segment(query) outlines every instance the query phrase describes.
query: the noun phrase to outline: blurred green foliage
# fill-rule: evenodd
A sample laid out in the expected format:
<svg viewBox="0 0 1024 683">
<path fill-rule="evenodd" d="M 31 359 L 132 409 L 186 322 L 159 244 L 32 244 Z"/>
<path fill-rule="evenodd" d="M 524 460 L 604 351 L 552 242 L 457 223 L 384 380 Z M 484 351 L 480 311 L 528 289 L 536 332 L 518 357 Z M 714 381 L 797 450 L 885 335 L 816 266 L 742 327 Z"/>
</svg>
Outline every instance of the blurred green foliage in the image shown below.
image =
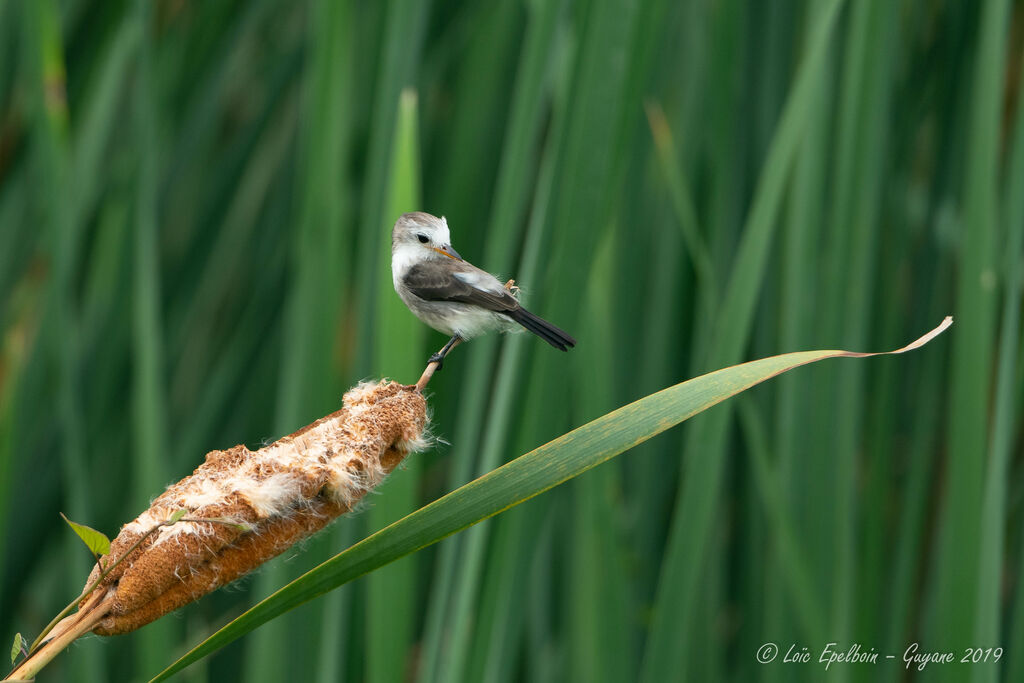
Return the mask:
<svg viewBox="0 0 1024 683">
<path fill-rule="evenodd" d="M 180 678 L 195 681 L 821 680 L 820 665 L 758 664 L 754 653 L 766 641 L 820 651 L 829 642 L 897 655 L 897 662 L 832 666 L 827 676 L 843 680 L 903 680 L 902 653 L 914 641 L 925 651 L 1003 647 L 999 663 L 932 666 L 927 679 L 1024 680 L 1021 279 L 1024 250 L 1024 4 L 1007 0 L 648 0 L 502 0 L 470 2 L 0 0 L 0 639 L 36 632 L 82 587 L 91 559 L 57 512 L 111 534 L 212 449 L 271 440 L 336 409 L 343 390 L 362 377 L 388 375 L 408 383 L 444 338 L 402 315 L 389 285 L 388 235 L 398 212 L 420 209 L 447 217 L 460 254 L 521 286 L 526 304 L 581 342 L 565 356 L 524 334 L 459 346 L 430 386 L 435 432 L 446 442 L 391 478 L 370 505 L 238 585 L 128 636 L 82 642 L 53 663 L 39 680 L 136 680 L 146 678 L 257 599 L 372 531 L 494 467 L 630 400 L 723 365 L 798 349 L 886 350 L 915 338 L 950 313 L 958 320 L 948 334 L 914 355 L 798 369 L 526 504 L 284 616 L 187 670 Z"/>
</svg>

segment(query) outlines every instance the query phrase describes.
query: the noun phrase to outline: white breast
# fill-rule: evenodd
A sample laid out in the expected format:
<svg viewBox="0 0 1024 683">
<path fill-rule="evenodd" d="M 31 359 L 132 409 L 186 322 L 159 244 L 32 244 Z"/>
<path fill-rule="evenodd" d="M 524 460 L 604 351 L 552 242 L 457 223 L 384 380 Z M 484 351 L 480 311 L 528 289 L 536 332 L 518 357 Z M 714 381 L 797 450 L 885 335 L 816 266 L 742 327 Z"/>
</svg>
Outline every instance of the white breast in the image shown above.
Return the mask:
<svg viewBox="0 0 1024 683">
<path fill-rule="evenodd" d="M 410 268 L 421 260 L 422 256 L 422 248 L 417 245 L 402 245 L 393 250 L 392 257 L 392 267 L 393 281 L 396 291 L 399 291 L 399 281 L 403 278 Z"/>
</svg>

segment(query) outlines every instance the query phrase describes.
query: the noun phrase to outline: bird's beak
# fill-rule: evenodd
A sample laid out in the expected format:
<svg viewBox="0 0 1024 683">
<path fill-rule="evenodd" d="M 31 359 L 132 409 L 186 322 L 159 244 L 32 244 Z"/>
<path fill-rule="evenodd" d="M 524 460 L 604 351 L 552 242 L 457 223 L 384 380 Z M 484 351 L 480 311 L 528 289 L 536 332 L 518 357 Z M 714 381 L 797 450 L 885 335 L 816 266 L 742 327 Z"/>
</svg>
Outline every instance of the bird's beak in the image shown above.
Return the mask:
<svg viewBox="0 0 1024 683">
<path fill-rule="evenodd" d="M 439 248 L 437 247 L 430 247 L 437 252 L 443 255 L 458 261 L 462 261 L 463 260 L 459 254 L 449 245 L 445 245 Z"/>
</svg>

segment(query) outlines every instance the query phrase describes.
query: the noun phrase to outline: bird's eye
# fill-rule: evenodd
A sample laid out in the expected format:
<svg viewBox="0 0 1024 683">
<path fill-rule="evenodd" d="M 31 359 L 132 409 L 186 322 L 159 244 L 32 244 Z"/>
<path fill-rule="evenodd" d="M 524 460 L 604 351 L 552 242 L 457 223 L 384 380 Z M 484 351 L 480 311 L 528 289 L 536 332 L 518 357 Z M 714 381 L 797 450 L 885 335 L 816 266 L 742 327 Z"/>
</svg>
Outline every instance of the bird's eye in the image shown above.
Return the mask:
<svg viewBox="0 0 1024 683">
<path fill-rule="evenodd" d="M 418 234 L 416 238 L 420 241 L 419 242 L 424 244 L 428 243 L 429 239 L 426 235 L 422 234 Z"/>
</svg>

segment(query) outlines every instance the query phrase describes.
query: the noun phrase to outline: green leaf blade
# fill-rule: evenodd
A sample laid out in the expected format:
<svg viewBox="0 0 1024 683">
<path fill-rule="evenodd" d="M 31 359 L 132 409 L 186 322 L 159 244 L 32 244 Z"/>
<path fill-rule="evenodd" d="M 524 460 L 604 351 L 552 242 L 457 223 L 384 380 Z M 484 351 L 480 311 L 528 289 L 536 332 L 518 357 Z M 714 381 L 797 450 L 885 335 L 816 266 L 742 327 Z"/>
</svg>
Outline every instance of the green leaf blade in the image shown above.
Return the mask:
<svg viewBox="0 0 1024 683">
<path fill-rule="evenodd" d="M 280 615 L 339 586 L 527 500 L 574 477 L 746 389 L 796 367 L 832 357 L 862 357 L 877 355 L 834 350 L 822 350 L 791 353 L 757 360 L 715 371 L 673 386 L 619 408 L 528 453 L 450 493 L 367 538 L 295 580 L 219 630 L 154 678 L 153 682 L 162 680 Z M 908 346 L 888 353 L 902 353 L 928 342 L 952 323 L 948 317 L 938 328 Z"/>
</svg>

